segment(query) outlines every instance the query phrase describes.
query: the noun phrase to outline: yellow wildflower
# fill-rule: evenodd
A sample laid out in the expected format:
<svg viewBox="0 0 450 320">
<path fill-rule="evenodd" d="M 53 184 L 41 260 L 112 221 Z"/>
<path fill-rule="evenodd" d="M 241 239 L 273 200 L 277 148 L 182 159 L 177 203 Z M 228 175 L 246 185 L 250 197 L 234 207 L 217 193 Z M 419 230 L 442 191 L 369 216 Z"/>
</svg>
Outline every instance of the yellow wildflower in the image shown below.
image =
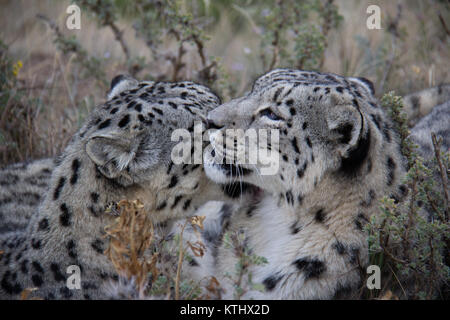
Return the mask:
<svg viewBox="0 0 450 320">
<path fill-rule="evenodd" d="M 23 66 L 23 64 L 21 60 L 18 60 L 13 66 L 13 73 L 16 78 L 20 70 Z"/>
</svg>

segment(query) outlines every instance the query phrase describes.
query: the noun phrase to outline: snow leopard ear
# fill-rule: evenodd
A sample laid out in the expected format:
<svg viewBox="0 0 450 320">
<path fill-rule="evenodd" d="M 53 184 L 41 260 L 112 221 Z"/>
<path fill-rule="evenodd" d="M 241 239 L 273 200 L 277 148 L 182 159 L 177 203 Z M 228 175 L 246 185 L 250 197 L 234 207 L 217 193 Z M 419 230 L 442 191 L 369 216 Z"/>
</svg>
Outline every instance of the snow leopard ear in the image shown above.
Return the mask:
<svg viewBox="0 0 450 320">
<path fill-rule="evenodd" d="M 363 123 L 363 117 L 358 109 L 348 97 L 343 97 L 339 95 L 333 94 L 331 96 L 331 106 L 329 110 L 326 114 L 326 119 L 329 131 L 328 136 L 330 141 L 336 146 L 336 150 L 341 157 L 344 158 L 348 157 L 348 153 L 357 145 L 361 135 Z"/>
<path fill-rule="evenodd" d="M 136 152 L 132 149 L 132 145 L 131 141 L 127 139 L 103 136 L 98 136 L 96 137 L 90 138 L 86 145 L 86 151 L 91 160 L 95 163 L 102 174 L 111 179 L 119 177 L 126 169 L 135 156 Z"/>
<path fill-rule="evenodd" d="M 153 146 L 146 135 L 136 135 L 132 137 L 125 137 L 118 134 L 113 134 L 109 135 L 95 136 L 88 140 L 85 149 L 88 156 L 94 162 L 101 173 L 106 177 L 112 179 L 120 178 L 121 185 L 126 185 L 131 184 L 135 181 L 146 178 L 140 174 L 153 167 L 160 162 L 160 154 L 159 149 Z"/>
<path fill-rule="evenodd" d="M 365 159 L 369 151 L 370 143 L 370 130 L 364 124 L 364 118 L 357 105 L 357 101 L 346 97 L 336 95 L 332 95 L 331 98 L 332 105 L 326 115 L 326 119 L 328 127 L 328 138 L 333 146 L 335 151 L 341 159 L 341 171 L 348 173 L 355 172 Z"/>
<path fill-rule="evenodd" d="M 133 89 L 133 88 L 137 87 L 138 83 L 138 81 L 130 76 L 126 75 L 118 75 L 113 78 L 111 82 L 110 89 L 107 95 L 107 99 L 110 100 L 121 93 L 127 90 Z"/>
<path fill-rule="evenodd" d="M 360 86 L 365 90 L 366 90 L 368 94 L 374 96 L 375 94 L 375 88 L 372 82 L 369 80 L 363 77 L 350 77 L 349 80 L 353 82 L 358 84 Z"/>
</svg>

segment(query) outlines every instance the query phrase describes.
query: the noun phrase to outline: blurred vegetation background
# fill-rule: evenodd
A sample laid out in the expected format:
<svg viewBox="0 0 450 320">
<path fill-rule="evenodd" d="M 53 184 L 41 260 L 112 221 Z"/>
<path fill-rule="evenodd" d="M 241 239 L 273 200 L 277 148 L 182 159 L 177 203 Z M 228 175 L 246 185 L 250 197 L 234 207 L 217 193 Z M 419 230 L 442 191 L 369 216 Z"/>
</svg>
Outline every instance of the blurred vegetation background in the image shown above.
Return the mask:
<svg viewBox="0 0 450 320">
<path fill-rule="evenodd" d="M 284 1 L 278 0 L 245 0 L 237 1 L 215 0 L 135 0 L 81 0 L 71 1 L 41 0 L 32 2 L 25 0 L 0 0 L 0 165 L 58 154 L 92 108 L 103 101 L 112 77 L 123 72 L 140 79 L 165 80 L 192 80 L 211 86 L 225 101 L 249 90 L 252 82 L 258 75 L 277 67 L 302 68 L 355 76 L 363 76 L 373 81 L 379 95 L 392 90 L 401 95 L 450 81 L 449 51 L 450 6 L 448 1 L 424 0 L 393 1 L 323 0 Z M 76 3 L 81 9 L 81 30 L 70 30 L 66 27 L 67 7 Z M 381 9 L 381 30 L 370 30 L 366 27 L 367 7 L 376 3 Z"/>
</svg>

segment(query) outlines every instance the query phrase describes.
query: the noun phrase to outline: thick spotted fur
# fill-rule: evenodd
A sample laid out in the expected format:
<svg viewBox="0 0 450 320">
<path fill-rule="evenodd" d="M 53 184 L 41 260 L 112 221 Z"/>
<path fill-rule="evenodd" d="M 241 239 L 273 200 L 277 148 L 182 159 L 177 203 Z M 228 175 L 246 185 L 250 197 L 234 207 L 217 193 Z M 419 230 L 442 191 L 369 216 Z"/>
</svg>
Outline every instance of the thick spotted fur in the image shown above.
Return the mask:
<svg viewBox="0 0 450 320">
<path fill-rule="evenodd" d="M 38 206 L 48 189 L 52 170 L 55 166 L 53 159 L 43 159 L 27 163 L 25 162 L 12 165 L 0 170 L 0 234 L 22 230 L 27 226 L 32 213 L 37 211 Z"/>
<path fill-rule="evenodd" d="M 32 213 L 37 211 L 41 199 L 47 191 L 51 173 L 57 161 L 52 159 L 46 159 L 28 163 L 15 164 L 0 171 L 0 228 L 1 238 L 9 239 L 3 242 L 3 246 L 11 249 L 21 237 L 15 231 L 21 230 L 26 227 Z M 208 217 L 204 234 L 205 240 L 211 250 L 199 264 L 190 264 L 186 266 L 186 270 L 194 269 L 194 273 L 209 274 L 214 268 L 221 237 L 228 227 L 232 210 L 231 206 L 215 202 L 211 202 L 200 208 L 201 214 L 207 212 Z M 429 127 L 444 138 L 443 149 L 448 150 L 449 139 L 445 121 L 448 117 L 449 105 L 446 103 L 433 110 L 432 114 L 426 117 L 412 129 L 412 136 L 415 142 L 419 144 L 419 149 L 425 157 L 431 152 L 431 142 L 429 136 Z M 420 100 L 420 106 L 429 106 L 432 101 L 445 99 L 446 86 L 439 86 L 405 97 L 405 109 L 410 117 L 411 124 L 417 121 L 417 114 L 407 110 L 425 110 L 421 113 L 429 112 L 429 107 L 417 107 Z M 132 89 L 138 85 L 138 81 L 126 76 L 119 76 L 113 80 L 111 90 L 108 95 L 108 99 L 112 99 L 123 91 Z M 279 283 L 279 276 L 273 276 L 266 279 L 262 282 L 267 288 L 272 289 Z M 352 82 L 358 82 L 373 94 L 373 87 L 364 79 L 352 78 Z M 252 203 L 241 209 L 248 216 L 258 207 Z M 294 233 L 299 232 L 300 228 L 297 224 L 293 224 L 290 229 Z M 114 286 L 119 293 L 124 285 L 119 282 L 115 282 Z M 197 239 L 187 231 L 184 236 L 193 242 Z M 341 253 L 346 249 L 339 243 L 335 246 Z M 108 297 L 117 298 L 122 295 L 109 292 Z M 318 220 L 322 219 L 323 212 L 319 211 L 317 215 Z M 243 188 L 236 188 L 232 193 Z M 416 106 L 412 109 L 412 102 Z"/>
<path fill-rule="evenodd" d="M 333 74 L 297 70 L 277 69 L 257 79 L 250 93 L 243 97 L 224 104 L 208 113 L 208 122 L 221 129 L 210 136 L 214 152 L 205 154 L 204 164 L 207 175 L 216 182 L 223 183 L 236 180 L 262 188 L 263 195 L 256 195 L 251 202 L 229 218 L 224 230 L 216 233 L 219 238 L 226 232 L 240 232 L 251 253 L 267 258 L 268 264 L 250 266 L 248 270 L 252 275 L 252 281 L 265 287 L 264 293 L 250 288 L 244 276 L 242 286 L 248 289 L 241 298 L 286 299 L 329 299 L 355 290 L 360 284 L 360 273 L 368 263 L 368 250 L 364 224 L 378 212 L 378 199 L 385 195 L 402 195 L 401 183 L 405 170 L 397 135 L 388 117 L 373 96 L 373 90 L 366 79 L 347 78 Z M 239 148 L 240 144 L 221 143 L 225 130 L 234 128 L 244 129 L 279 129 L 279 145 L 267 147 L 279 151 L 279 169 L 275 175 L 259 175 L 263 164 L 249 165 L 234 163 L 236 170 L 226 170 L 224 166 L 213 162 L 213 158 L 228 148 Z M 207 258 L 205 269 L 217 277 L 224 289 L 222 298 L 232 298 L 234 293 L 233 283 L 225 274 L 239 262 L 233 250 L 219 240 L 209 241 L 209 246 L 213 247 L 219 242 L 219 247 L 208 252 L 215 252 L 215 259 Z M 234 137 L 226 135 L 228 140 L 234 141 Z"/>
<path fill-rule="evenodd" d="M 205 118 L 207 112 L 219 104 L 219 99 L 206 87 L 190 82 L 169 83 L 139 82 L 125 76 L 113 82 L 110 98 L 107 102 L 95 108 L 72 139 L 53 170 L 48 191 L 39 206 L 38 212 L 32 215 L 26 230 L 1 238 L 0 247 L 4 252 L 0 257 L 0 297 L 4 299 L 16 299 L 25 288 L 37 288 L 33 296 L 49 299 L 86 299 L 107 297 L 101 287 L 102 282 L 117 279 L 114 268 L 103 253 L 105 248 L 104 227 L 113 221 L 115 215 L 105 212 L 106 207 L 123 199 L 139 199 L 143 201 L 145 210 L 150 213 L 155 223 L 165 222 L 192 214 L 196 208 L 208 200 L 225 198 L 222 188 L 205 178 L 202 166 L 195 164 L 174 164 L 171 160 L 171 151 L 176 142 L 171 140 L 171 133 L 178 128 L 193 130 L 194 122 Z M 81 268 L 81 290 L 71 290 L 66 286 L 67 268 L 72 264 Z"/>
<path fill-rule="evenodd" d="M 433 108 L 431 112 L 420 120 L 411 130 L 410 136 L 413 142 L 419 146 L 418 150 L 420 155 L 424 158 L 428 158 L 434 154 L 434 150 L 431 137 L 430 132 L 434 132 L 437 136 L 442 138 L 442 145 L 441 147 L 443 152 L 450 152 L 450 99 L 444 103 Z"/>
<path fill-rule="evenodd" d="M 51 159 L 34 160 L 34 162 L 20 163 L 12 165 L 0 170 L 0 233 L 23 229 L 27 224 L 31 214 L 36 211 L 41 199 L 47 190 L 51 174 L 57 160 L 57 158 Z M 409 125 L 414 127 L 412 134 L 416 142 L 420 147 L 419 151 L 425 151 L 427 156 L 432 149 L 428 131 L 431 122 L 434 131 L 445 134 L 447 130 L 446 121 L 448 117 L 448 103 L 443 102 L 450 100 L 450 85 L 442 84 L 435 87 L 429 88 L 407 95 L 403 98 L 404 104 L 403 109 L 407 116 Z M 122 91 L 130 89 L 137 84 L 137 80 L 125 75 L 120 75 L 113 79 L 110 90 L 107 96 L 109 100 Z M 441 117 L 426 117 L 427 125 L 422 120 L 420 126 L 417 122 L 433 110 L 434 105 L 443 104 L 432 114 L 445 114 Z M 374 87 L 370 82 L 362 78 L 352 78 L 352 80 L 366 87 L 374 94 Z M 447 151 L 449 137 L 444 140 L 444 149 L 447 142 Z"/>
<path fill-rule="evenodd" d="M 440 105 L 450 100 L 450 84 L 442 84 L 435 87 L 422 90 L 421 91 L 406 95 L 403 99 L 404 107 L 403 109 L 406 114 L 408 121 L 410 127 L 412 127 L 422 118 L 428 114 L 432 111 L 434 106 Z"/>
</svg>

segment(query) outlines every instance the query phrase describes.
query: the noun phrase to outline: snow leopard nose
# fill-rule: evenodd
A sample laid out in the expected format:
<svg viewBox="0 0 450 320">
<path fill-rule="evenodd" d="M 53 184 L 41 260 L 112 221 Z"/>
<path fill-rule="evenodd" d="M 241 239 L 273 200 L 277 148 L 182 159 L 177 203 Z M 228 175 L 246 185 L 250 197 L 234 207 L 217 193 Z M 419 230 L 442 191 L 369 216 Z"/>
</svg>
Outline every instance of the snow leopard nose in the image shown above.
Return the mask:
<svg viewBox="0 0 450 320">
<path fill-rule="evenodd" d="M 213 120 L 209 119 L 207 119 L 206 122 L 206 127 L 207 131 L 209 129 L 218 129 L 218 130 L 224 127 L 223 125 L 219 125 L 214 122 Z"/>
<path fill-rule="evenodd" d="M 212 110 L 208 112 L 207 117 L 207 121 L 209 124 L 209 129 L 220 129 L 231 124 L 231 119 L 234 118 L 235 100 L 231 101 L 223 104 Z"/>
</svg>

